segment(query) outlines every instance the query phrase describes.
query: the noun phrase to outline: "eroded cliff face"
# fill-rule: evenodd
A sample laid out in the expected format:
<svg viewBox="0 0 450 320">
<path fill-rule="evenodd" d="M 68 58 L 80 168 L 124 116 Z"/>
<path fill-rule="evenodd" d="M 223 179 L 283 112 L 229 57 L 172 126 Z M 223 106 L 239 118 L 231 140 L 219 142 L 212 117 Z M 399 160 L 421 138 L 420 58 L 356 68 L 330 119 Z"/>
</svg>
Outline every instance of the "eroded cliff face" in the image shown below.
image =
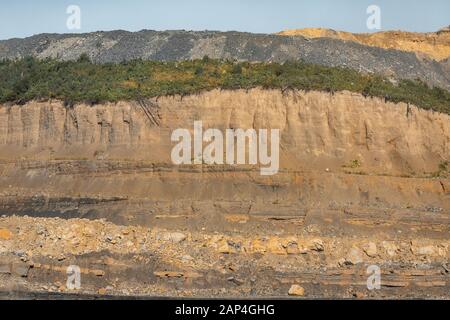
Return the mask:
<svg viewBox="0 0 450 320">
<path fill-rule="evenodd" d="M 177 128 L 186 128 L 192 130 L 194 121 L 201 120 L 204 128 L 280 129 L 281 141 L 281 167 L 286 169 L 323 170 L 327 168 L 337 170 L 357 159 L 361 170 L 369 173 L 402 174 L 419 175 L 437 170 L 439 163 L 448 159 L 450 152 L 450 116 L 428 111 L 404 104 L 387 103 L 383 100 L 367 98 L 347 92 L 333 94 L 295 91 L 284 93 L 278 90 L 253 89 L 248 91 L 213 91 L 185 97 L 164 97 L 141 104 L 136 102 L 121 102 L 116 104 L 63 106 L 61 102 L 31 102 L 25 105 L 4 106 L 0 107 L 0 151 L 3 159 L 73 160 L 88 159 L 146 161 L 170 163 L 170 150 L 175 144 L 170 141 L 170 133 Z"/>
<path fill-rule="evenodd" d="M 31 102 L 25 105 L 4 105 L 0 107 L 0 257 L 0 296 L 14 296 L 15 290 L 45 295 L 71 292 L 65 287 L 67 265 L 82 265 L 82 289 L 76 293 L 95 294 L 207 297 L 287 297 L 291 285 L 303 286 L 305 296 L 327 298 L 448 297 L 450 281 L 448 260 L 450 256 L 450 180 L 442 165 L 449 158 L 450 116 L 345 92 L 335 94 L 254 89 L 247 91 L 213 91 L 185 97 L 164 97 L 148 101 L 66 107 L 60 102 Z M 204 128 L 280 129 L 280 172 L 272 176 L 261 176 L 258 166 L 173 165 L 170 159 L 172 130 L 179 128 L 193 129 L 194 120 L 202 120 Z M 366 288 L 367 266 L 376 264 L 382 271 L 382 289 L 370 291 Z"/>
<path fill-rule="evenodd" d="M 317 92 L 308 92 L 253 89 L 248 91 L 212 91 L 185 97 L 162 97 L 154 101 L 122 102 L 116 104 L 63 106 L 61 102 L 32 102 L 25 105 L 4 106 L 0 108 L 0 146 L 2 161 L 3 212 L 13 209 L 19 196 L 23 211 L 62 212 L 59 202 L 65 203 L 63 207 L 104 215 L 122 221 L 126 215 L 142 222 L 152 218 L 147 211 L 181 214 L 201 212 L 207 216 L 214 212 L 221 213 L 233 211 L 273 215 L 295 215 L 313 208 L 356 206 L 396 208 L 412 206 L 421 210 L 427 207 L 449 208 L 448 193 L 450 189 L 447 178 L 429 179 L 443 175 L 440 168 L 449 159 L 450 135 L 450 116 L 400 104 L 387 103 L 379 99 L 371 99 L 347 92 L 332 94 Z M 280 129 L 280 169 L 277 175 L 263 177 L 257 165 L 173 165 L 170 152 L 176 143 L 170 141 L 173 130 L 183 128 L 193 131 L 194 121 L 202 120 L 203 128 Z"/>
</svg>

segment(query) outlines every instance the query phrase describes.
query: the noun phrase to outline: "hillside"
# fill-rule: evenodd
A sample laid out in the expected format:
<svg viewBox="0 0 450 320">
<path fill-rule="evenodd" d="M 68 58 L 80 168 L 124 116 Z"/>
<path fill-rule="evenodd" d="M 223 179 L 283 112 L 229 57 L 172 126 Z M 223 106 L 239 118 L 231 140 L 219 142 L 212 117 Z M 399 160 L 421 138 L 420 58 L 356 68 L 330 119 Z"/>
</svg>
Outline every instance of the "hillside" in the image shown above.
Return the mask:
<svg viewBox="0 0 450 320">
<path fill-rule="evenodd" d="M 0 255 L 1 279 L 0 294 L 22 292 L 66 294 L 74 293 L 65 286 L 67 265 L 83 265 L 82 288 L 76 294 L 190 297 L 287 297 L 291 285 L 300 283 L 307 298 L 387 298 L 449 298 L 450 220 L 450 194 L 449 161 L 450 116 L 349 92 L 331 93 L 258 89 L 242 90 L 217 90 L 188 96 L 165 96 L 140 103 L 129 101 L 91 105 L 78 103 L 69 109 L 62 101 L 31 101 L 22 105 L 0 105 Z M 280 128 L 280 172 L 273 176 L 261 176 L 258 166 L 212 165 L 205 164 L 176 166 L 170 160 L 171 132 L 177 128 L 192 128 L 193 121 L 201 118 L 205 128 Z M 366 266 L 375 264 L 383 270 L 382 290 L 369 291 L 366 287 Z"/>
<path fill-rule="evenodd" d="M 332 67 L 338 66 L 350 68 L 363 73 L 377 73 L 389 77 L 407 79 L 420 79 L 430 85 L 450 89 L 450 76 L 444 64 L 424 58 L 420 58 L 411 53 L 397 50 L 388 50 L 362 45 L 358 43 L 326 38 L 308 39 L 304 37 L 289 37 L 278 35 L 206 31 L 202 32 L 186 31 L 167 31 L 161 32 L 145 30 L 137 32 L 116 31 L 81 34 L 42 34 L 23 39 L 13 39 L 0 41 L 0 59 L 5 58 L 10 59 L 31 56 L 42 59 L 51 57 L 62 60 L 76 60 L 85 52 L 93 62 L 100 63 L 129 61 L 135 59 L 162 61 L 201 59 L 206 55 L 214 59 L 233 59 L 249 61 L 282 62 L 290 60 L 297 60 Z"/>
<path fill-rule="evenodd" d="M 437 32 L 424 33 L 420 33 L 397 31 L 391 31 L 370 33 L 362 33 L 358 34 L 354 33 L 317 28 L 298 29 L 282 31 L 278 33 L 279 35 L 292 36 L 302 36 L 310 39 L 319 38 L 331 38 L 341 40 L 356 42 L 365 45 L 387 49 L 393 49 L 411 52 L 424 55 L 436 60 L 441 61 L 450 57 L 450 26 Z"/>
<path fill-rule="evenodd" d="M 337 92 L 346 90 L 367 96 L 383 98 L 385 101 L 409 103 L 422 108 L 450 114 L 450 92 L 439 88 L 431 88 L 419 81 L 406 80 L 394 81 L 375 75 L 364 75 L 348 68 L 328 67 L 300 62 L 272 63 L 256 63 L 213 60 L 206 58 L 199 60 L 171 62 L 160 62 L 137 60 L 115 64 L 92 64 L 86 56 L 82 56 L 79 60 L 66 62 L 48 59 L 43 61 L 30 58 L 18 61 L 0 61 L 0 102 L 9 102 L 24 103 L 31 100 L 56 98 L 64 101 L 69 105 L 81 102 L 95 103 L 134 100 L 171 95 L 187 95 L 215 89 L 249 89 L 260 87 L 271 89 L 278 89 L 283 92 L 294 90 Z"/>
</svg>

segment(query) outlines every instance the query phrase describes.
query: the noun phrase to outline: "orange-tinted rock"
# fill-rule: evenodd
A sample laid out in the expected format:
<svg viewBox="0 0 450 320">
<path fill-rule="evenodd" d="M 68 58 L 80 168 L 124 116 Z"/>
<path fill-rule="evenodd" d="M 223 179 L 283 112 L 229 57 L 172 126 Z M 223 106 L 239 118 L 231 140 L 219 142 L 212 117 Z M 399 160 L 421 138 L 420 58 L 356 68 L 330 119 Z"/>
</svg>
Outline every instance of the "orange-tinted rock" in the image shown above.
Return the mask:
<svg viewBox="0 0 450 320">
<path fill-rule="evenodd" d="M 10 240 L 13 236 L 12 232 L 7 229 L 0 229 L 0 239 L 5 240 Z"/>
</svg>

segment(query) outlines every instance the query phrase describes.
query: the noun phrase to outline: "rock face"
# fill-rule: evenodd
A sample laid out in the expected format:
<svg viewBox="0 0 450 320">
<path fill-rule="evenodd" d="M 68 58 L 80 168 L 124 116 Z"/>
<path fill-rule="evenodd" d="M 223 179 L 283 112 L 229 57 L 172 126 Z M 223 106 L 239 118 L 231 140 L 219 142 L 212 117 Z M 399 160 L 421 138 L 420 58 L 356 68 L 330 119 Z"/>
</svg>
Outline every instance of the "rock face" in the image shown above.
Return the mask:
<svg viewBox="0 0 450 320">
<path fill-rule="evenodd" d="M 327 38 L 309 39 L 297 36 L 289 37 L 279 35 L 257 34 L 233 32 L 212 32 L 170 31 L 160 32 L 144 30 L 136 33 L 122 31 L 100 32 L 73 35 L 43 34 L 23 39 L 13 39 L 0 41 L 0 58 L 17 58 L 31 55 L 40 58 L 50 57 L 65 60 L 77 59 L 81 54 L 86 53 L 96 62 L 119 62 L 138 58 L 154 60 L 168 60 L 199 59 L 207 55 L 212 58 L 221 59 L 233 59 L 253 61 L 281 61 L 302 59 L 306 62 L 329 66 L 339 66 L 348 67 L 362 72 L 377 73 L 399 78 L 415 79 L 419 78 L 430 84 L 450 89 L 450 77 L 445 65 L 427 58 L 419 58 L 413 53 L 394 50 L 399 48 L 396 44 L 390 45 L 388 50 L 362 45 L 358 43 Z"/>
<path fill-rule="evenodd" d="M 10 292 L 66 294 L 67 266 L 80 266 L 82 288 L 76 294 L 156 296 L 285 297 L 292 296 L 312 298 L 391 297 L 448 298 L 450 280 L 448 271 L 450 222 L 450 182 L 443 163 L 449 158 L 450 134 L 450 116 L 345 92 L 330 93 L 254 89 L 233 91 L 217 90 L 189 96 L 162 97 L 145 103 L 146 107 L 134 102 L 66 107 L 60 101 L 32 102 L 22 105 L 0 105 L 0 297 L 11 296 Z M 171 132 L 178 128 L 193 129 L 194 120 L 202 120 L 204 128 L 280 129 L 280 172 L 273 176 L 261 176 L 258 166 L 196 165 L 175 166 L 171 161 Z M 368 266 L 380 267 L 381 290 L 367 291 Z"/>
<path fill-rule="evenodd" d="M 170 139 L 171 132 L 179 127 L 192 130 L 194 121 L 202 120 L 204 128 L 281 129 L 281 167 L 288 169 L 340 169 L 344 166 L 352 167 L 351 162 L 355 160 L 360 170 L 367 173 L 414 174 L 436 171 L 440 163 L 449 157 L 450 116 L 428 111 L 403 104 L 386 103 L 380 99 L 368 99 L 356 94 L 347 92 L 332 94 L 316 92 L 290 92 L 285 94 L 277 90 L 254 89 L 249 91 L 224 91 L 216 90 L 186 97 L 163 97 L 152 102 L 150 112 L 160 119 L 157 126 L 148 118 L 139 104 L 132 102 L 91 106 L 81 104 L 68 109 L 59 102 L 31 102 L 25 105 L 1 106 L 0 111 L 0 148 L 3 159 L 16 159 L 23 156 L 27 159 L 120 160 L 134 160 L 171 163 L 170 152 L 174 144 Z"/>
<path fill-rule="evenodd" d="M 354 34 L 349 32 L 338 31 L 327 29 L 311 28 L 305 29 L 298 29 L 282 31 L 278 35 L 293 36 L 301 36 L 312 39 L 319 38 L 329 38 L 355 42 L 365 45 L 387 49 L 393 49 L 411 52 L 420 53 L 438 61 L 444 60 L 450 57 L 450 28 L 445 28 L 437 32 L 421 33 L 394 31 Z"/>
<path fill-rule="evenodd" d="M 69 109 L 60 102 L 33 102 L 23 105 L 5 105 L 0 108 L 0 180 L 0 215 L 10 213 L 51 216 L 105 218 L 122 223 L 150 224 L 165 215 L 210 221 L 215 229 L 230 224 L 233 216 L 246 216 L 242 228 L 252 229 L 251 216 L 258 216 L 267 219 L 315 219 L 322 224 L 326 210 L 346 209 L 344 220 L 362 219 L 370 224 L 375 223 L 379 213 L 391 224 L 397 219 L 405 219 L 413 224 L 415 220 L 433 215 L 437 225 L 447 223 L 449 181 L 439 169 L 449 157 L 450 116 L 428 111 L 403 104 L 394 104 L 346 92 L 332 94 L 317 92 L 282 92 L 275 90 L 254 89 L 247 91 L 212 91 L 185 97 L 163 97 L 148 104 L 158 123 L 151 122 L 138 103 L 130 102 L 90 106 L 81 104 Z M 183 128 L 193 131 L 194 120 L 202 120 L 204 128 L 280 129 L 280 171 L 274 176 L 262 177 L 258 166 L 187 165 L 175 166 L 169 157 L 176 143 L 169 138 L 174 129 Z M 218 217 L 230 223 L 217 223 Z M 296 228 L 294 223 L 285 228 Z M 362 214 L 360 207 L 368 208 Z"/>
<path fill-rule="evenodd" d="M 359 291 L 364 296 L 375 298 L 449 297 L 450 277 L 447 264 L 450 253 L 450 239 L 416 239 L 412 242 L 410 236 L 398 234 L 391 244 L 400 249 L 392 254 L 381 250 L 377 256 L 365 257 L 360 249 L 370 241 L 381 248 L 384 235 L 375 227 L 356 238 L 351 232 L 330 237 L 321 234 L 319 239 L 303 235 L 268 236 L 264 228 L 256 228 L 251 232 L 238 232 L 222 234 L 205 230 L 189 231 L 183 243 L 168 241 L 160 235 L 171 232 L 152 227 L 132 226 L 120 226 L 100 220 L 48 218 L 12 217 L 0 217 L 0 227 L 14 229 L 14 239 L 0 241 L 0 268 L 0 296 L 4 297 L 12 288 L 7 285 L 12 282 L 14 289 L 23 293 L 41 291 L 44 295 L 49 292 L 70 293 L 72 289 L 65 287 L 68 265 L 80 266 L 81 287 L 76 289 L 76 294 L 99 294 L 192 297 L 218 296 L 223 297 L 289 297 L 323 298 L 342 297 L 349 298 Z M 366 289 L 368 277 L 377 269 L 381 272 L 380 288 L 373 291 Z M 311 245 L 319 240 L 323 243 L 324 251 L 315 251 Z M 289 245 L 295 243 L 303 249 L 295 252 L 289 252 Z M 115 235 L 116 242 L 104 241 L 105 234 Z M 26 255 L 31 259 L 26 262 L 20 260 Z M 42 225 L 46 226 L 46 234 L 41 233 Z M 298 224 L 296 232 L 304 227 Z M 184 228 L 192 226 L 185 222 Z"/>
</svg>

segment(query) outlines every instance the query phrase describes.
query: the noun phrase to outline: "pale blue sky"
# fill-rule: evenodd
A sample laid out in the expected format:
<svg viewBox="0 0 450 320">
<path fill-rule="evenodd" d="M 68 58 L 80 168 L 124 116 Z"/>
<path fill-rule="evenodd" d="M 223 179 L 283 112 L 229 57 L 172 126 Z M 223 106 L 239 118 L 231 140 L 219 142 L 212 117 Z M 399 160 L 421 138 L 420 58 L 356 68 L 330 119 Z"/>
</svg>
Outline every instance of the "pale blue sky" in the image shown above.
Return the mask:
<svg viewBox="0 0 450 320">
<path fill-rule="evenodd" d="M 322 27 L 355 32 L 368 32 L 366 25 L 366 8 L 372 4 L 380 6 L 382 15 L 382 30 L 434 31 L 450 24 L 450 0 L 275 0 L 123 0 L 0 0 L 0 40 L 16 37 L 24 37 L 40 33 L 59 33 L 74 32 L 66 28 L 67 15 L 66 10 L 67 6 L 72 4 L 79 5 L 81 9 L 81 32 L 121 29 L 135 31 L 143 29 L 164 30 L 170 29 L 240 31 L 271 33 L 286 29 L 312 27 Z"/>
</svg>

